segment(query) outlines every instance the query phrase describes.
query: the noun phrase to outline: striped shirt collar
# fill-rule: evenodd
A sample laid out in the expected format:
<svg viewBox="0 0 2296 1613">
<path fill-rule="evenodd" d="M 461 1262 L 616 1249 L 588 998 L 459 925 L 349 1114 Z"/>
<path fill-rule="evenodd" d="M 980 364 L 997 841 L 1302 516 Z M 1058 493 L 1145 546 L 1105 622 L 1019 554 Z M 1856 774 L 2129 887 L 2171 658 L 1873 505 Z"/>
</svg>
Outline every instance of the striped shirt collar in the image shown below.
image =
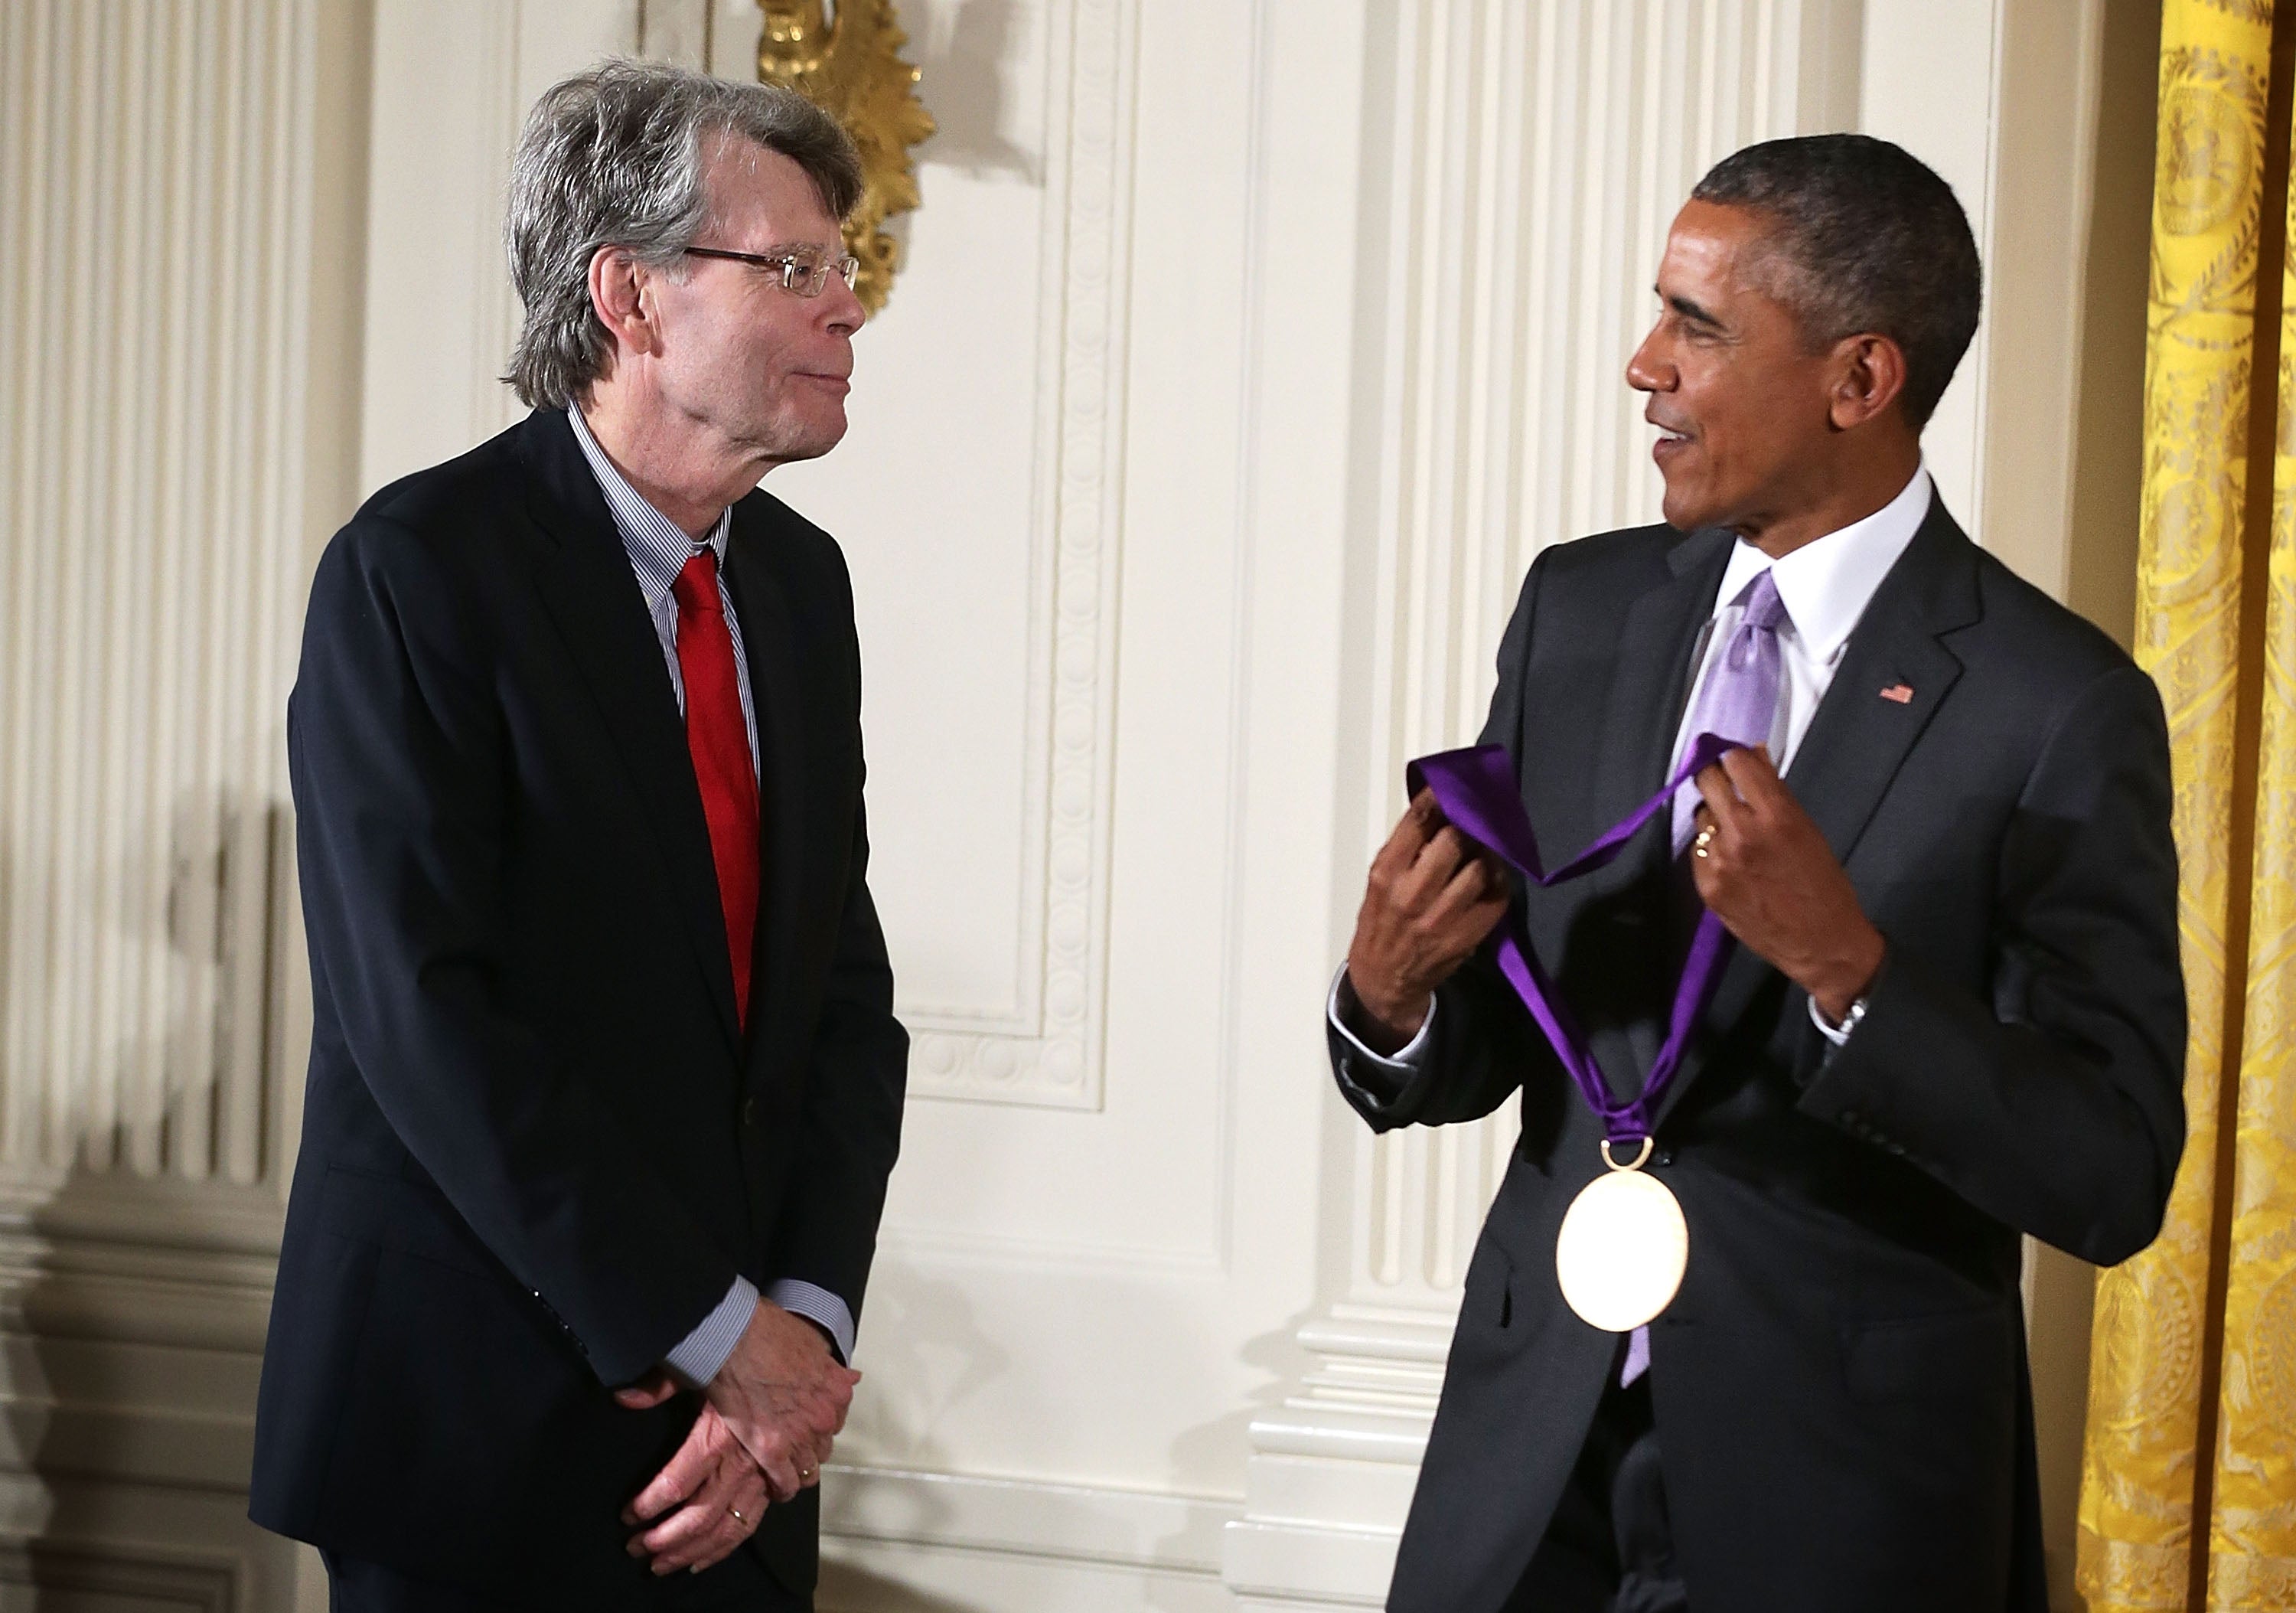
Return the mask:
<svg viewBox="0 0 2296 1613">
<path fill-rule="evenodd" d="M 707 538 L 698 542 L 644 498 L 620 473 L 597 442 L 578 404 L 567 410 L 574 433 L 602 489 L 651 613 L 671 592 L 679 572 L 704 543 L 711 549 L 722 572 L 730 532 L 731 506 L 723 512 Z"/>
</svg>

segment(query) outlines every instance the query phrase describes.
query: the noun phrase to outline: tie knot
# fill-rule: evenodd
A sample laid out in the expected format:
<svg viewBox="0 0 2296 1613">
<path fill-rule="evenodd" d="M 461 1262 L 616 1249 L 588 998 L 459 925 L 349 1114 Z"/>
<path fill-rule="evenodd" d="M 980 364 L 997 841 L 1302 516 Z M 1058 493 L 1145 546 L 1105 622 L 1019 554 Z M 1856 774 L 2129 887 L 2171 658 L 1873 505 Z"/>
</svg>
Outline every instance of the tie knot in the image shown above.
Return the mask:
<svg viewBox="0 0 2296 1613">
<path fill-rule="evenodd" d="M 1786 616 L 1771 570 L 1766 568 L 1755 578 L 1743 597 L 1744 604 L 1743 626 L 1759 631 L 1775 631 Z"/>
<path fill-rule="evenodd" d="M 715 551 L 705 545 L 683 565 L 673 582 L 673 593 L 682 613 L 688 614 L 718 609 L 717 579 L 718 572 Z"/>
</svg>

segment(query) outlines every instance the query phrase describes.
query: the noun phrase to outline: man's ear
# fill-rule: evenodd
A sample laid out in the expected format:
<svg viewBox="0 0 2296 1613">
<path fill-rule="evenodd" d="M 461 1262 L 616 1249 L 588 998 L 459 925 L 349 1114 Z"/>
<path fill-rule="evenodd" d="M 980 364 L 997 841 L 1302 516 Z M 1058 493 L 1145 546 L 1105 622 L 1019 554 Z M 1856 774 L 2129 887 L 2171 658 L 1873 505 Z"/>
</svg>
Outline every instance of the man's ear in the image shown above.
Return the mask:
<svg viewBox="0 0 2296 1613">
<path fill-rule="evenodd" d="M 1852 430 L 1883 414 L 1902 397 L 1907 375 L 1904 350 L 1893 338 L 1868 332 L 1848 337 L 1836 343 L 1832 355 L 1833 379 L 1828 399 L 1831 423 L 1836 430 Z"/>
<path fill-rule="evenodd" d="M 649 292 L 652 273 L 625 248 L 606 245 L 594 251 L 588 267 L 587 281 L 593 312 L 614 340 L 617 352 L 655 353 L 659 349 L 659 332 Z"/>
</svg>

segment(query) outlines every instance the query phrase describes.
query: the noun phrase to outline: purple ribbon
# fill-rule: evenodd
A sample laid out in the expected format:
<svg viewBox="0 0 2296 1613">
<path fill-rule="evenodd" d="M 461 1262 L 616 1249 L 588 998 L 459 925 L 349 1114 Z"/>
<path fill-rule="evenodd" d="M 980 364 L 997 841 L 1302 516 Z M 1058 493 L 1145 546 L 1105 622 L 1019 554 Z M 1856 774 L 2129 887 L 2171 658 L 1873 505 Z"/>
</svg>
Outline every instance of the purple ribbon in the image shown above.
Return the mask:
<svg viewBox="0 0 2296 1613">
<path fill-rule="evenodd" d="M 1513 762 L 1500 745 L 1483 745 L 1431 754 L 1408 763 L 1406 782 L 1412 796 L 1429 787 L 1450 825 L 1541 888 L 1558 885 L 1609 864 L 1649 820 L 1669 806 L 1677 788 L 1739 743 L 1712 733 L 1701 733 L 1690 746 L 1679 769 L 1662 788 L 1568 863 L 1547 873 L 1522 802 Z M 1701 911 L 1672 1005 L 1667 1038 L 1654 1058 L 1639 1096 L 1627 1102 L 1617 1099 L 1540 964 L 1509 926 L 1502 926 L 1495 949 L 1498 967 L 1540 1027 L 1611 1142 L 1630 1142 L 1650 1135 L 1650 1117 L 1670 1083 L 1714 983 L 1728 944 L 1728 934 L 1711 910 Z"/>
</svg>

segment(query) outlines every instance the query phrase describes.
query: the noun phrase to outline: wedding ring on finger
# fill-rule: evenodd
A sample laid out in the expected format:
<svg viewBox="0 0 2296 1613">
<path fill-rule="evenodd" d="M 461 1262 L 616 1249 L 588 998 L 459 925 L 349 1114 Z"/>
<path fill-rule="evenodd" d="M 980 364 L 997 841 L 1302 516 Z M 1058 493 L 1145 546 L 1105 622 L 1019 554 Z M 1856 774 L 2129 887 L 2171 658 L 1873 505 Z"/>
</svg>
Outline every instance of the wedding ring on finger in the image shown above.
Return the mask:
<svg viewBox="0 0 2296 1613">
<path fill-rule="evenodd" d="M 729 1506 L 727 1510 L 736 1522 L 747 1527 L 748 1521 L 739 1509 Z"/>
<path fill-rule="evenodd" d="M 1710 824 L 1699 830 L 1693 843 L 1693 854 L 1702 860 L 1710 858 L 1716 830 L 1714 826 Z"/>
</svg>

